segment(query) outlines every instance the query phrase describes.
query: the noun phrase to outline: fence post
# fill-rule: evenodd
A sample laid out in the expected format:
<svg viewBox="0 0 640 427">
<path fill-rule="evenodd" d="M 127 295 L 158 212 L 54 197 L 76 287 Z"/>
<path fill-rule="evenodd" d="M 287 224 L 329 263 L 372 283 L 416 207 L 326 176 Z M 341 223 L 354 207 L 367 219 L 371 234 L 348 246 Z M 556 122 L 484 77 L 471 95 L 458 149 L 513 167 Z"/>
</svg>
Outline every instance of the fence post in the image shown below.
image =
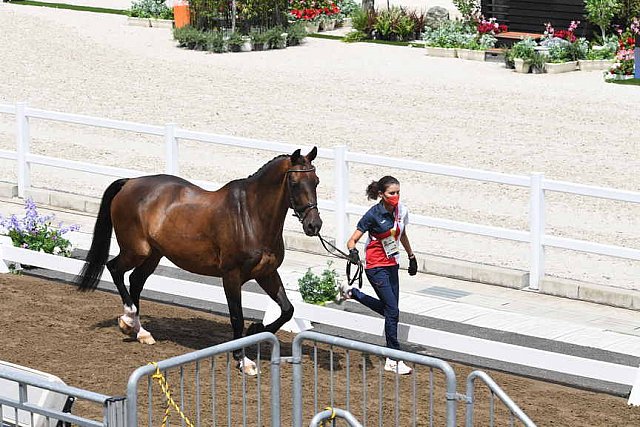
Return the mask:
<svg viewBox="0 0 640 427">
<path fill-rule="evenodd" d="M 346 243 L 348 238 L 347 233 L 347 228 L 349 224 L 349 218 L 347 212 L 347 208 L 349 197 L 349 167 L 346 159 L 347 151 L 347 147 L 343 145 L 334 147 L 335 159 L 334 179 L 335 181 L 335 210 L 336 228 L 335 243 L 338 248 L 343 247 Z"/>
<path fill-rule="evenodd" d="M 26 191 L 30 186 L 30 166 L 26 159 L 29 152 L 30 139 L 29 130 L 29 121 L 26 113 L 27 103 L 23 102 L 18 102 L 16 105 L 16 141 L 17 163 L 18 197 L 25 199 Z"/>
<path fill-rule="evenodd" d="M 540 281 L 544 276 L 544 246 L 543 242 L 545 233 L 545 207 L 543 183 L 544 177 L 544 173 L 531 173 L 530 200 L 530 245 L 531 249 L 530 262 L 529 289 L 534 290 L 538 290 Z"/>
<path fill-rule="evenodd" d="M 178 142 L 175 136 L 175 132 L 176 124 L 170 123 L 165 125 L 165 129 L 164 133 L 165 139 L 165 173 L 172 175 L 179 175 L 179 151 Z"/>
</svg>

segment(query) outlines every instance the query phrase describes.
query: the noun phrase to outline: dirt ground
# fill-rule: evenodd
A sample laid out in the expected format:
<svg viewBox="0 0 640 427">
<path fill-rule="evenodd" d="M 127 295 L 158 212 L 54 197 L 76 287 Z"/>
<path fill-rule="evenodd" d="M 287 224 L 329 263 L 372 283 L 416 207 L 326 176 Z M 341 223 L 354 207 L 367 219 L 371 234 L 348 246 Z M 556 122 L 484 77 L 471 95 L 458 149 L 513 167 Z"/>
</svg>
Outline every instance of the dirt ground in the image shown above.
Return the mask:
<svg viewBox="0 0 640 427">
<path fill-rule="evenodd" d="M 122 335 L 117 328 L 116 317 L 121 314 L 121 301 L 117 295 L 99 291 L 83 295 L 67 284 L 21 275 L 2 275 L 0 279 L 0 329 L 5 339 L 0 349 L 0 359 L 54 374 L 70 385 L 109 395 L 120 396 L 125 394 L 129 375 L 139 366 L 225 342 L 230 338 L 231 329 L 227 318 L 195 310 L 147 301 L 142 304 L 142 322 L 155 336 L 157 344 L 153 346 L 142 345 Z M 429 425 L 429 382 L 432 377 L 435 396 L 434 424 L 442 426 L 442 377 L 421 367 L 416 370 L 416 375 L 398 378 L 381 370 L 381 362 L 375 357 L 366 357 L 308 343 L 305 347 L 303 392 L 305 404 L 305 419 L 307 424 L 314 412 L 314 395 L 320 411 L 330 403 L 329 389 L 334 389 L 334 406 L 346 408 L 346 393 L 353 414 L 371 424 L 396 425 L 410 425 L 411 410 L 404 409 L 416 393 L 418 425 Z M 625 399 L 542 382 L 496 372 L 489 372 L 494 379 L 539 426 L 640 426 L 640 408 L 628 407 Z M 199 418 L 201 425 L 212 425 L 211 418 L 223 425 L 241 424 L 243 411 L 247 412 L 247 425 L 269 425 L 269 385 L 268 350 L 261 346 L 261 383 L 252 378 L 244 379 L 233 369 L 231 376 L 226 376 L 227 355 L 199 365 L 200 390 L 211 390 L 212 383 L 226 391 L 215 394 L 214 400 L 206 391 L 199 395 L 201 410 L 195 411 L 196 397 L 189 391 L 194 373 L 192 368 L 185 369 L 185 404 L 190 418 Z M 291 366 L 284 362 L 281 377 L 282 425 L 290 425 Z M 488 419 L 484 418 L 489 399 L 485 388 L 480 386 L 476 392 L 478 413 L 475 425 L 488 425 Z M 75 414 L 100 419 L 100 410 L 79 403 L 73 407 Z M 459 391 L 464 391 L 464 379 L 473 367 L 453 364 L 458 380 Z M 283 356 L 290 356 L 292 335 L 279 332 Z M 154 417 L 164 409 L 162 399 L 154 393 L 153 402 Z M 170 372 L 167 378 L 175 391 L 180 389 L 177 373 Z M 393 408 L 395 386 L 399 390 L 401 409 L 397 415 Z M 138 406 L 145 410 L 147 385 L 142 384 Z M 509 420 L 502 409 L 497 411 L 497 425 L 509 425 Z M 241 396 L 240 392 L 248 396 L 246 407 L 227 396 Z M 459 404 L 458 425 L 463 425 L 465 405 Z M 318 381 L 314 380 L 313 357 L 318 359 Z M 261 420 L 257 419 L 257 398 L 262 400 Z M 348 389 L 345 384 L 345 372 L 350 372 L 352 381 Z M 362 378 L 362 366 L 366 366 L 366 378 Z M 151 424 L 160 424 L 160 418 L 154 418 Z M 248 349 L 254 358 L 257 350 Z M 385 396 L 382 402 L 377 397 L 381 395 Z M 142 424 L 147 416 L 141 415 Z M 334 374 L 328 372 L 332 365 Z M 172 416 L 174 426 L 178 421 Z"/>
</svg>

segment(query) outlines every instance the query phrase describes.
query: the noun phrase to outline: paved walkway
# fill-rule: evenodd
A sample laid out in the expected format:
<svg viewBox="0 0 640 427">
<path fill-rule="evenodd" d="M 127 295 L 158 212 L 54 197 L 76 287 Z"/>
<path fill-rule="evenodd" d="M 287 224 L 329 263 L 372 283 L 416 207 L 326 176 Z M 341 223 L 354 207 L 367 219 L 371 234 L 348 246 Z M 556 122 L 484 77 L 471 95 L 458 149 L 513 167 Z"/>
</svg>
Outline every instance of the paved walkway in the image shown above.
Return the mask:
<svg viewBox="0 0 640 427">
<path fill-rule="evenodd" d="M 434 322 L 449 323 L 451 331 L 473 335 L 469 330 L 489 332 L 490 339 L 509 341 L 508 335 L 519 336 L 521 345 L 561 352 L 563 346 L 573 349 L 569 352 L 587 358 L 591 352 L 598 360 L 613 360 L 632 366 L 640 365 L 640 313 L 630 310 L 546 295 L 524 290 L 518 290 L 418 273 L 410 277 L 405 270 L 401 270 L 401 288 L 400 307 L 404 322 L 425 322 L 423 326 L 435 327 Z M 287 251 L 280 273 L 292 299 L 297 299 L 297 280 L 310 268 L 317 273 L 322 272 L 332 258 L 315 254 L 293 251 Z M 55 213 L 57 221 L 63 221 L 65 225 L 78 223 L 82 228 L 71 236 L 76 247 L 87 249 L 90 241 L 95 219 L 92 215 L 61 210 L 46 209 L 39 207 L 39 214 Z M 0 214 L 6 216 L 14 213 L 23 216 L 23 205 L 15 200 L 0 199 Z M 348 301 L 343 304 L 342 309 L 372 314 L 356 302 Z M 335 269 L 343 275 L 344 265 L 342 261 L 333 259 Z M 364 279 L 363 291 L 374 295 L 373 290 Z"/>
</svg>

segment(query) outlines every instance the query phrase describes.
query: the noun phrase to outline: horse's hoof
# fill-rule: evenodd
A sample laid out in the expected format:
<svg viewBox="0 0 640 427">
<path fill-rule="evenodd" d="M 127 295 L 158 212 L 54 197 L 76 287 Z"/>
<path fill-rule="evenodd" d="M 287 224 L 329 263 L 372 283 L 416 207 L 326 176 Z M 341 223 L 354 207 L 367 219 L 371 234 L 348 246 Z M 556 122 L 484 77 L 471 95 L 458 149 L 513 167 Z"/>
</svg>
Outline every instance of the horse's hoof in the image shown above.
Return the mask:
<svg viewBox="0 0 640 427">
<path fill-rule="evenodd" d="M 155 339 L 153 338 L 151 334 L 147 333 L 148 334 L 140 335 L 137 338 L 140 343 L 145 344 L 152 345 L 156 343 Z"/>
<path fill-rule="evenodd" d="M 118 318 L 118 323 L 120 331 L 124 334 L 130 336 L 134 335 L 134 328 L 126 323 L 121 317 Z"/>
<path fill-rule="evenodd" d="M 258 369 L 256 364 L 248 358 L 244 356 L 244 360 L 238 361 L 237 368 L 246 375 L 251 376 L 256 376 L 258 373 Z"/>
<path fill-rule="evenodd" d="M 253 323 L 248 327 L 246 335 L 248 335 L 247 336 L 266 331 L 265 330 L 265 326 L 260 322 L 256 322 L 254 323 Z"/>
</svg>

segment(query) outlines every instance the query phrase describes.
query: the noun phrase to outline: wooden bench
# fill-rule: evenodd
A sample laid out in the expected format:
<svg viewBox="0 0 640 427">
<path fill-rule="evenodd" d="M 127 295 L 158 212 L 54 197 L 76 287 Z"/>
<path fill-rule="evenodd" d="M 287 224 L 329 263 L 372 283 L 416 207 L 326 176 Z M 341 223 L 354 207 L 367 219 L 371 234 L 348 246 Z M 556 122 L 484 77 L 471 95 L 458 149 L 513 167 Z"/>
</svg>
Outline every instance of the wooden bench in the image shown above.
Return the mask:
<svg viewBox="0 0 640 427">
<path fill-rule="evenodd" d="M 543 34 L 535 33 L 522 32 L 510 31 L 500 33 L 495 36 L 498 40 L 499 46 L 510 47 L 515 43 L 528 37 L 537 40 L 543 37 Z"/>
</svg>

